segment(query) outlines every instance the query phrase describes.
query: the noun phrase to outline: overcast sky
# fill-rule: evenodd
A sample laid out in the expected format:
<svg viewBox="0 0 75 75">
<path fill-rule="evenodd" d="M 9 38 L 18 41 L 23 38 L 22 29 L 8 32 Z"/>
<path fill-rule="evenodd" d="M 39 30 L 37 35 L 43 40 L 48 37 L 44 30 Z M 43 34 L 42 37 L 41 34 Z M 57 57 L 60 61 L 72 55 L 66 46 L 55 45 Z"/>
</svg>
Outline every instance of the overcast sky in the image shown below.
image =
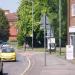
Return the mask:
<svg viewBox="0 0 75 75">
<path fill-rule="evenodd" d="M 12 12 L 16 12 L 19 5 L 19 1 L 21 0 L 0 0 L 0 8 L 4 9 L 9 10 Z"/>
</svg>

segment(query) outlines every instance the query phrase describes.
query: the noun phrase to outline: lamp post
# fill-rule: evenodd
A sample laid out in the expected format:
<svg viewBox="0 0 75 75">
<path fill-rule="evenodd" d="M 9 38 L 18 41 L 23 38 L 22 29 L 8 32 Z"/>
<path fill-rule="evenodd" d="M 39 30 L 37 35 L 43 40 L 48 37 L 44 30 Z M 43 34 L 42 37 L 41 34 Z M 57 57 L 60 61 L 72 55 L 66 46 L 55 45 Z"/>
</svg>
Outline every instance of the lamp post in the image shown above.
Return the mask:
<svg viewBox="0 0 75 75">
<path fill-rule="evenodd" d="M 59 42 L 60 54 L 61 56 L 61 0 L 59 0 Z"/>
</svg>

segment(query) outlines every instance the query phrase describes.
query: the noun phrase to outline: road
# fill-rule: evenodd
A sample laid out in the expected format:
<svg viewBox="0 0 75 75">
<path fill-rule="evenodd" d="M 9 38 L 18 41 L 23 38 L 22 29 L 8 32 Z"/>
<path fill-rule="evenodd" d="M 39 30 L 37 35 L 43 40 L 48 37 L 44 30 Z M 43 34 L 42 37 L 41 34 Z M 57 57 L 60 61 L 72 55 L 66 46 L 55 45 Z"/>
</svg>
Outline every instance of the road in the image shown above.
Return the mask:
<svg viewBox="0 0 75 75">
<path fill-rule="evenodd" d="M 29 70 L 24 74 L 26 75 L 40 75 L 40 71 L 41 73 L 43 66 L 44 68 L 44 54 L 40 52 L 28 52 L 31 53 L 32 56 L 29 56 L 31 62 L 31 66 Z"/>
<path fill-rule="evenodd" d="M 22 75 L 23 72 L 28 65 L 28 62 L 26 57 L 22 55 L 17 53 L 17 61 L 15 62 L 3 62 L 3 72 L 4 74 L 2 75 Z"/>
<path fill-rule="evenodd" d="M 46 55 L 47 59 L 46 61 L 46 65 L 45 67 L 44 60 L 44 53 L 39 52 L 41 53 L 38 52 L 34 53 L 34 54 L 30 52 L 28 53 L 31 53 L 32 56 L 29 56 L 29 57 L 31 61 L 31 66 L 27 72 L 26 71 L 25 75 L 75 75 L 75 64 L 73 64 L 65 59 L 59 57 L 53 56 L 55 55 L 50 55 L 49 53 L 45 53 L 48 55 Z"/>
<path fill-rule="evenodd" d="M 39 52 L 29 51 L 30 52 L 27 51 L 25 52 L 23 52 L 19 54 L 17 54 L 17 62 L 4 62 L 4 75 L 75 75 L 75 64 L 73 64 L 70 62 L 62 58 L 57 57 L 53 55 L 51 55 L 48 53 L 46 53 L 46 58 L 47 56 L 46 64 L 47 64 L 45 67 L 44 53 L 43 52 Z M 25 70 L 26 68 L 29 64 L 26 57 L 28 57 L 30 59 L 30 63 L 31 63 L 29 67 L 25 73 Z"/>
</svg>

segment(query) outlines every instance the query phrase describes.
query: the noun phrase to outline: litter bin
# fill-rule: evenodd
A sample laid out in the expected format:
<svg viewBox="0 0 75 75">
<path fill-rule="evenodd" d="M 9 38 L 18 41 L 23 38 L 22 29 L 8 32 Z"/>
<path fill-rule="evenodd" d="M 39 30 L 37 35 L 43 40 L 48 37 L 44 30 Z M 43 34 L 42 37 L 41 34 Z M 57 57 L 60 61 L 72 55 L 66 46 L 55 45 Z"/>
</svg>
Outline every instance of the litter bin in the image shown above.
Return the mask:
<svg viewBox="0 0 75 75">
<path fill-rule="evenodd" d="M 73 45 L 66 45 L 66 58 L 67 60 L 71 60 L 74 59 L 74 53 L 73 48 L 74 50 Z"/>
</svg>

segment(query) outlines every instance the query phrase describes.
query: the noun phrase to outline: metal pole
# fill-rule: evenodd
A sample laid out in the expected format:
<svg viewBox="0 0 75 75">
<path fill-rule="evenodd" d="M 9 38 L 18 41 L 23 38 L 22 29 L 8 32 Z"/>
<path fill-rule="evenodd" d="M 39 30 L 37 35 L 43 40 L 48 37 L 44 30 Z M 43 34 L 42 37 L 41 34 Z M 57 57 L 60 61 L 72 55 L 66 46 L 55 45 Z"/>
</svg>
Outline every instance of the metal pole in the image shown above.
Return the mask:
<svg viewBox="0 0 75 75">
<path fill-rule="evenodd" d="M 31 1 L 32 3 L 32 51 L 33 49 L 33 22 L 34 18 L 33 13 L 34 12 L 33 9 L 33 1 Z"/>
<path fill-rule="evenodd" d="M 59 0 L 59 42 L 60 54 L 61 56 L 61 0 Z"/>
<path fill-rule="evenodd" d="M 45 16 L 44 19 L 44 45 L 45 57 L 45 67 L 46 65 L 46 14 L 43 16 Z"/>
<path fill-rule="evenodd" d="M 50 55 L 51 53 L 51 24 L 50 26 Z"/>
</svg>

